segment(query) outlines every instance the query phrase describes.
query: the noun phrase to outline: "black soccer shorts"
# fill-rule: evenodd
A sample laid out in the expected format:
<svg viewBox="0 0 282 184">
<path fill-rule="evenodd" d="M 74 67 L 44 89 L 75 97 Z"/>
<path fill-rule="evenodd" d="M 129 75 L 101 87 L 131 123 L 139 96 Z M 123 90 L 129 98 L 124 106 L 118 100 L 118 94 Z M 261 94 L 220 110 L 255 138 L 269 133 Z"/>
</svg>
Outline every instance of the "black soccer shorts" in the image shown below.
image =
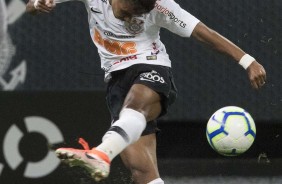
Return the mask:
<svg viewBox="0 0 282 184">
<path fill-rule="evenodd" d="M 107 95 L 106 97 L 108 108 L 110 112 L 113 122 L 119 119 L 119 115 L 126 96 L 130 89 L 133 84 L 141 84 L 146 86 L 150 88 L 156 92 L 161 95 L 161 103 L 162 109 L 160 117 L 166 114 L 169 107 L 175 100 L 177 96 L 177 91 L 171 70 L 171 68 L 163 66 L 157 65 L 137 64 L 125 69 L 117 71 L 111 73 L 112 77 L 109 82 L 107 88 Z M 157 121 L 148 122 L 146 127 L 142 134 L 142 135 L 146 135 L 158 132 Z"/>
</svg>

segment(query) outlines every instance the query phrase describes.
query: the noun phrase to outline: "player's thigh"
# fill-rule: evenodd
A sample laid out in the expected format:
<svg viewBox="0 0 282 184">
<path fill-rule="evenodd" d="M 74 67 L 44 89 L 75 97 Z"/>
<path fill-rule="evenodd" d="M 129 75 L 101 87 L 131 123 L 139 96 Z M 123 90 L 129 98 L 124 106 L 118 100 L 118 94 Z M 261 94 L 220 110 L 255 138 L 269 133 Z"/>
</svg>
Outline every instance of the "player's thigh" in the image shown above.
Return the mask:
<svg viewBox="0 0 282 184">
<path fill-rule="evenodd" d="M 148 134 L 150 135 L 143 136 L 135 143 L 127 147 L 120 155 L 123 161 L 127 168 L 134 172 L 138 172 L 145 173 L 151 172 L 152 175 L 158 175 L 157 163 L 156 150 L 156 134 Z"/>
<path fill-rule="evenodd" d="M 160 114 L 162 109 L 161 104 L 161 98 L 159 94 L 150 88 L 144 85 L 140 84 L 134 84 L 129 91 L 126 97 L 124 102 L 123 107 L 130 108 L 140 112 L 145 116 L 147 121 L 151 121 L 157 118 Z"/>
</svg>

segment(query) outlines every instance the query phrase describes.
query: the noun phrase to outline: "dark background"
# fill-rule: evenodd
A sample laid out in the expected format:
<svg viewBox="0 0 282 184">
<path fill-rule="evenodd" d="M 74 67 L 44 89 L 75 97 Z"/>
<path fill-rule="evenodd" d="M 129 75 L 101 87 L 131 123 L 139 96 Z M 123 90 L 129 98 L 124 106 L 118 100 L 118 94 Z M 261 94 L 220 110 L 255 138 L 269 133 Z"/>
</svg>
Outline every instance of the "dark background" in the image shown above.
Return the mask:
<svg viewBox="0 0 282 184">
<path fill-rule="evenodd" d="M 164 120 L 191 121 L 205 121 L 214 112 L 223 106 L 234 105 L 242 107 L 249 111 L 256 121 L 266 121 L 270 123 L 281 123 L 282 115 L 282 78 L 281 74 L 282 68 L 281 58 L 282 54 L 282 12 L 282 2 L 278 0 L 261 1 L 253 0 L 247 2 L 243 0 L 231 1 L 214 0 L 209 2 L 202 0 L 191 0 L 187 1 L 178 1 L 179 4 L 209 26 L 228 38 L 258 60 L 265 68 L 267 72 L 267 85 L 259 91 L 252 90 L 247 75 L 243 68 L 229 58 L 210 50 L 191 39 L 184 39 L 165 30 L 161 31 L 161 39 L 165 44 L 172 61 L 172 65 L 179 93 L 178 98 L 168 116 Z M 83 3 L 79 2 L 69 2 L 57 5 L 56 10 L 49 15 L 44 14 L 36 16 L 26 14 L 14 24 L 9 27 L 10 34 L 18 50 L 14 60 L 26 59 L 27 63 L 27 74 L 25 83 L 17 90 L 37 91 L 48 90 L 57 90 L 104 91 L 103 72 L 100 68 L 100 63 L 97 50 L 91 40 L 88 29 L 87 15 Z"/>
<path fill-rule="evenodd" d="M 159 126 L 162 130 L 158 137 L 158 151 L 160 171 L 163 177 L 204 176 L 281 176 L 281 162 L 282 105 L 282 60 L 282 0 L 276 0 L 235 0 L 213 0 L 209 1 L 199 0 L 177 1 L 180 5 L 209 26 L 228 38 L 258 60 L 265 68 L 267 72 L 267 85 L 258 91 L 251 89 L 245 70 L 231 59 L 206 48 L 192 39 L 184 39 L 165 30 L 161 30 L 161 39 L 165 44 L 171 59 L 175 78 L 179 93 L 178 99 L 167 116 L 163 117 L 159 122 Z M 87 16 L 82 2 L 70 2 L 57 5 L 56 10 L 49 15 L 44 14 L 36 16 L 25 14 L 13 24 L 9 26 L 9 32 L 17 50 L 10 66 L 10 70 L 19 65 L 19 61 L 26 60 L 27 66 L 27 74 L 25 82 L 14 91 L 0 91 L 0 145 L 8 129 L 13 124 L 17 125 L 25 133 L 22 120 L 27 116 L 41 116 L 52 120 L 62 130 L 65 141 L 64 145 L 78 147 L 77 141 L 78 137 L 83 137 L 94 146 L 99 143 L 104 132 L 108 128 L 110 120 L 104 100 L 106 85 L 103 81 L 103 72 L 100 68 L 100 63 L 97 50 L 91 40 L 88 30 Z M 246 109 L 254 118 L 257 128 L 257 136 L 254 144 L 249 151 L 239 157 L 230 158 L 220 156 L 211 149 L 205 137 L 205 127 L 210 115 L 222 106 L 236 105 Z M 50 175 L 39 179 L 29 179 L 21 177 L 27 161 L 38 161 L 43 158 L 46 151 L 46 140 L 40 135 L 25 135 L 25 139 L 21 142 L 20 151 L 25 160 L 17 170 L 10 170 L 1 151 L 0 161 L 4 166 L 0 179 L 0 183 L 9 184 L 62 183 L 62 177 L 66 183 L 91 184 L 85 174 L 76 169 L 72 170 L 62 165 Z M 128 173 L 117 158 L 111 176 L 105 183 L 118 184 L 129 183 Z M 11 76 L 8 71 L 2 78 L 9 80 Z"/>
</svg>

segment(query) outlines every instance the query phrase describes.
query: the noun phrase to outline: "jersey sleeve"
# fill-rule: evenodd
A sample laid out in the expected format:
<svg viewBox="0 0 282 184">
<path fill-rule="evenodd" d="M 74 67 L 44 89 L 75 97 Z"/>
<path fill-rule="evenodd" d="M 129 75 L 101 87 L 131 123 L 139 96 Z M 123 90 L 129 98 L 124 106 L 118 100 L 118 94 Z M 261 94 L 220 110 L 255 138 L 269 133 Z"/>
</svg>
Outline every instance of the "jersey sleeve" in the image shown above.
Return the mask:
<svg viewBox="0 0 282 184">
<path fill-rule="evenodd" d="M 190 37 L 196 25 L 201 21 L 195 17 L 182 8 L 173 0 L 157 0 L 154 10 L 152 12 L 152 17 L 151 21 L 155 24 L 161 27 L 163 27 L 169 30 L 174 33 L 179 35 L 183 37 Z"/>
</svg>

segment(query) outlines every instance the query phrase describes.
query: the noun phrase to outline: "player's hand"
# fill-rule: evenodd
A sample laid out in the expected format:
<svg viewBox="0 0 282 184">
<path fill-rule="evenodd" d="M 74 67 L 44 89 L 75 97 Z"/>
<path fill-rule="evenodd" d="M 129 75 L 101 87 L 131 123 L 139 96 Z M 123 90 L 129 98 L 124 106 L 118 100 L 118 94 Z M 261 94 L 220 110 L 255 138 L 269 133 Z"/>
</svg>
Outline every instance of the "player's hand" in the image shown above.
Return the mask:
<svg viewBox="0 0 282 184">
<path fill-rule="evenodd" d="M 262 87 L 266 82 L 266 72 L 262 65 L 261 65 L 256 61 L 254 61 L 247 69 L 248 74 L 251 84 L 253 88 L 258 89 Z"/>
<path fill-rule="evenodd" d="M 34 5 L 35 9 L 40 12 L 43 13 L 49 13 L 54 9 L 55 5 L 55 4 L 54 0 L 35 0 Z"/>
</svg>

